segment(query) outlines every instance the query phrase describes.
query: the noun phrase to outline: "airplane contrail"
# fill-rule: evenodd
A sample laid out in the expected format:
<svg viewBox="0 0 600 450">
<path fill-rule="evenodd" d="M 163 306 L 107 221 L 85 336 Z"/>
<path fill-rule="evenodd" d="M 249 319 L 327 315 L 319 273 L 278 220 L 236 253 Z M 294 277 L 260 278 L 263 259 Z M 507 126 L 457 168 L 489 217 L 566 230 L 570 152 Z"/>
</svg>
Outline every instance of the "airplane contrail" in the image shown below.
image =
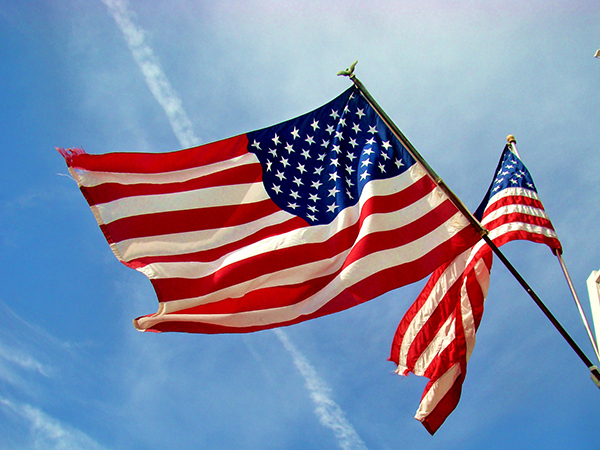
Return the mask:
<svg viewBox="0 0 600 450">
<path fill-rule="evenodd" d="M 145 77 L 147 83 L 155 98 L 165 111 L 177 138 L 183 147 L 188 147 L 199 145 L 200 141 L 193 132 L 191 123 L 184 109 L 177 93 L 168 80 L 150 46 L 146 43 L 144 30 L 134 23 L 134 15 L 125 0 L 101 0 L 107 7 L 125 36 L 128 46 Z M 330 397 L 330 389 L 318 375 L 313 367 L 304 356 L 293 344 L 286 333 L 280 329 L 274 329 L 275 334 L 292 357 L 295 365 L 303 377 L 311 398 L 316 406 L 315 413 L 322 425 L 332 430 L 340 447 L 344 450 L 366 449 L 366 446 L 354 428 L 347 419 L 343 410 Z"/>
<path fill-rule="evenodd" d="M 324 381 L 319 377 L 314 368 L 297 348 L 293 344 L 286 333 L 280 329 L 273 329 L 276 335 L 282 343 L 284 347 L 292 357 L 295 365 L 305 380 L 306 386 L 315 405 L 315 413 L 318 417 L 321 424 L 326 427 L 332 430 L 338 441 L 338 445 L 344 450 L 367 449 L 365 444 L 360 437 L 355 429 L 346 417 L 346 415 L 340 407 L 330 396 L 330 389 Z"/>
<path fill-rule="evenodd" d="M 152 49 L 146 42 L 144 30 L 135 24 L 133 12 L 129 9 L 126 1 L 120 0 L 100 0 L 106 5 L 117 24 L 123 33 L 128 46 L 135 60 L 143 74 L 147 84 L 154 97 L 163 108 L 174 132 L 181 145 L 186 148 L 199 145 L 200 141 L 193 132 L 191 122 L 182 105 L 182 101 L 164 73 Z"/>
</svg>

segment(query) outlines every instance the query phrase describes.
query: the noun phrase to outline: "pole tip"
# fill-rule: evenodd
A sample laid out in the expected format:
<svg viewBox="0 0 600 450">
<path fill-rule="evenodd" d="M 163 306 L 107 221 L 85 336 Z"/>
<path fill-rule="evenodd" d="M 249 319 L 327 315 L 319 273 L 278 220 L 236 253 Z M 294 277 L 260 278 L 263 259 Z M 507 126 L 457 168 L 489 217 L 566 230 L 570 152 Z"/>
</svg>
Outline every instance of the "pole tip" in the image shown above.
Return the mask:
<svg viewBox="0 0 600 450">
<path fill-rule="evenodd" d="M 516 143 L 516 139 L 515 139 L 514 135 L 510 134 L 512 135 L 508 135 L 507 138 L 506 137 L 508 143 Z"/>
<path fill-rule="evenodd" d="M 351 78 L 354 72 L 356 66 L 358 62 L 358 60 L 355 61 L 355 62 L 350 65 L 350 67 L 337 73 L 338 76 L 347 76 Z"/>
</svg>

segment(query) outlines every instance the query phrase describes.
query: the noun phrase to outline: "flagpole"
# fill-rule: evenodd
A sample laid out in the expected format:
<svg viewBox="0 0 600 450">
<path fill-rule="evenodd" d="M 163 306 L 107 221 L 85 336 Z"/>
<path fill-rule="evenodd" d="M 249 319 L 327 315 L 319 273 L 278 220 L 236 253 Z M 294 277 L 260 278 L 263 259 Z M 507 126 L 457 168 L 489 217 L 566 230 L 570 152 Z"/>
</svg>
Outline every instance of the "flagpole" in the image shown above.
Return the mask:
<svg viewBox="0 0 600 450">
<path fill-rule="evenodd" d="M 595 340 L 592 333 L 586 316 L 574 287 L 573 283 L 565 263 L 560 252 L 553 250 L 553 252 L 557 258 L 566 280 L 580 315 L 598 361 L 600 361 L 600 354 Z M 512 151 L 520 158 L 520 156 L 516 146 L 516 140 L 514 135 L 507 135 L 507 141 L 510 146 Z"/>
<path fill-rule="evenodd" d="M 414 159 L 420 163 L 434 182 L 449 198 L 452 202 L 478 232 L 482 236 L 487 234 L 488 232 L 472 214 L 468 209 L 425 160 L 389 117 L 354 74 L 354 69 L 358 61 L 355 61 L 348 69 L 338 72 L 338 76 L 347 76 L 354 84 L 388 127 L 405 147 Z"/>
<path fill-rule="evenodd" d="M 488 232 L 472 214 L 461 201 L 448 187 L 429 165 L 370 94 L 354 73 L 357 60 L 348 69 L 338 72 L 338 76 L 348 76 L 353 83 L 379 115 L 389 128 L 406 148 L 414 159 L 422 165 L 434 181 L 444 192 L 461 212 L 466 216 L 469 221 L 478 231 L 484 240 L 526 291 L 579 357 L 589 369 L 594 382 L 600 389 L 600 371 L 588 358 L 558 321 L 510 262 L 488 236 Z"/>
</svg>

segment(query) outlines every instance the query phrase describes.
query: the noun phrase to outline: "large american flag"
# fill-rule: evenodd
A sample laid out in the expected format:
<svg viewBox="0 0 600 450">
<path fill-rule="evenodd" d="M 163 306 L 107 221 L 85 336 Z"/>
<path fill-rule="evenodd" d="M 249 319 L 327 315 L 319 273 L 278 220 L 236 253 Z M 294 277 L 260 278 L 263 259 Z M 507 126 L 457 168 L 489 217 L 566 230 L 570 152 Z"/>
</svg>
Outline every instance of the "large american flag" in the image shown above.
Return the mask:
<svg viewBox="0 0 600 450">
<path fill-rule="evenodd" d="M 473 248 L 465 251 L 452 261 L 441 266 L 433 273 L 415 302 L 407 312 L 400 323 L 393 341 L 390 359 L 398 365 L 397 374 L 406 375 L 411 372 L 430 379 L 425 389 L 416 416 L 431 434 L 435 433 L 458 403 L 466 373 L 466 365 L 475 345 L 475 334 L 481 320 L 484 302 L 487 294 L 492 263 L 492 249 L 483 241 L 479 241 Z M 474 216 L 489 230 L 489 238 L 498 247 L 509 241 L 522 239 L 545 244 L 555 251 L 561 251 L 561 245 L 540 201 L 530 173 L 508 144 L 504 150 L 490 187 Z"/>
<path fill-rule="evenodd" d="M 436 267 L 473 245 L 479 235 L 384 123 L 360 92 L 353 87 L 322 107 L 284 123 L 195 148 L 169 153 L 115 153 L 91 156 L 78 149 L 60 150 L 116 257 L 126 265 L 149 276 L 159 299 L 158 313 L 134 319 L 135 328 L 145 331 L 176 331 L 210 333 L 247 332 L 291 324 L 349 308 L 430 274 Z"/>
</svg>

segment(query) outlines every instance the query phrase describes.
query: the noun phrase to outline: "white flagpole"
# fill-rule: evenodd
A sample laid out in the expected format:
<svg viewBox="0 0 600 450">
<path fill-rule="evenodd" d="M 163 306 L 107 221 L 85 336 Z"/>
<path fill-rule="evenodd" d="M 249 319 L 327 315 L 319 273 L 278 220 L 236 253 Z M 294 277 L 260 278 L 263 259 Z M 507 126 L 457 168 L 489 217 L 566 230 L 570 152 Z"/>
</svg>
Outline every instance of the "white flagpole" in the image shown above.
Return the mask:
<svg viewBox="0 0 600 450">
<path fill-rule="evenodd" d="M 597 358 L 600 362 L 600 354 L 595 340 L 592 333 L 586 316 L 574 287 L 572 280 L 563 259 L 561 253 L 553 251 L 558 260 L 578 310 Z M 520 158 L 516 145 L 516 138 L 512 135 L 508 135 L 507 139 L 512 151 Z"/>
</svg>

